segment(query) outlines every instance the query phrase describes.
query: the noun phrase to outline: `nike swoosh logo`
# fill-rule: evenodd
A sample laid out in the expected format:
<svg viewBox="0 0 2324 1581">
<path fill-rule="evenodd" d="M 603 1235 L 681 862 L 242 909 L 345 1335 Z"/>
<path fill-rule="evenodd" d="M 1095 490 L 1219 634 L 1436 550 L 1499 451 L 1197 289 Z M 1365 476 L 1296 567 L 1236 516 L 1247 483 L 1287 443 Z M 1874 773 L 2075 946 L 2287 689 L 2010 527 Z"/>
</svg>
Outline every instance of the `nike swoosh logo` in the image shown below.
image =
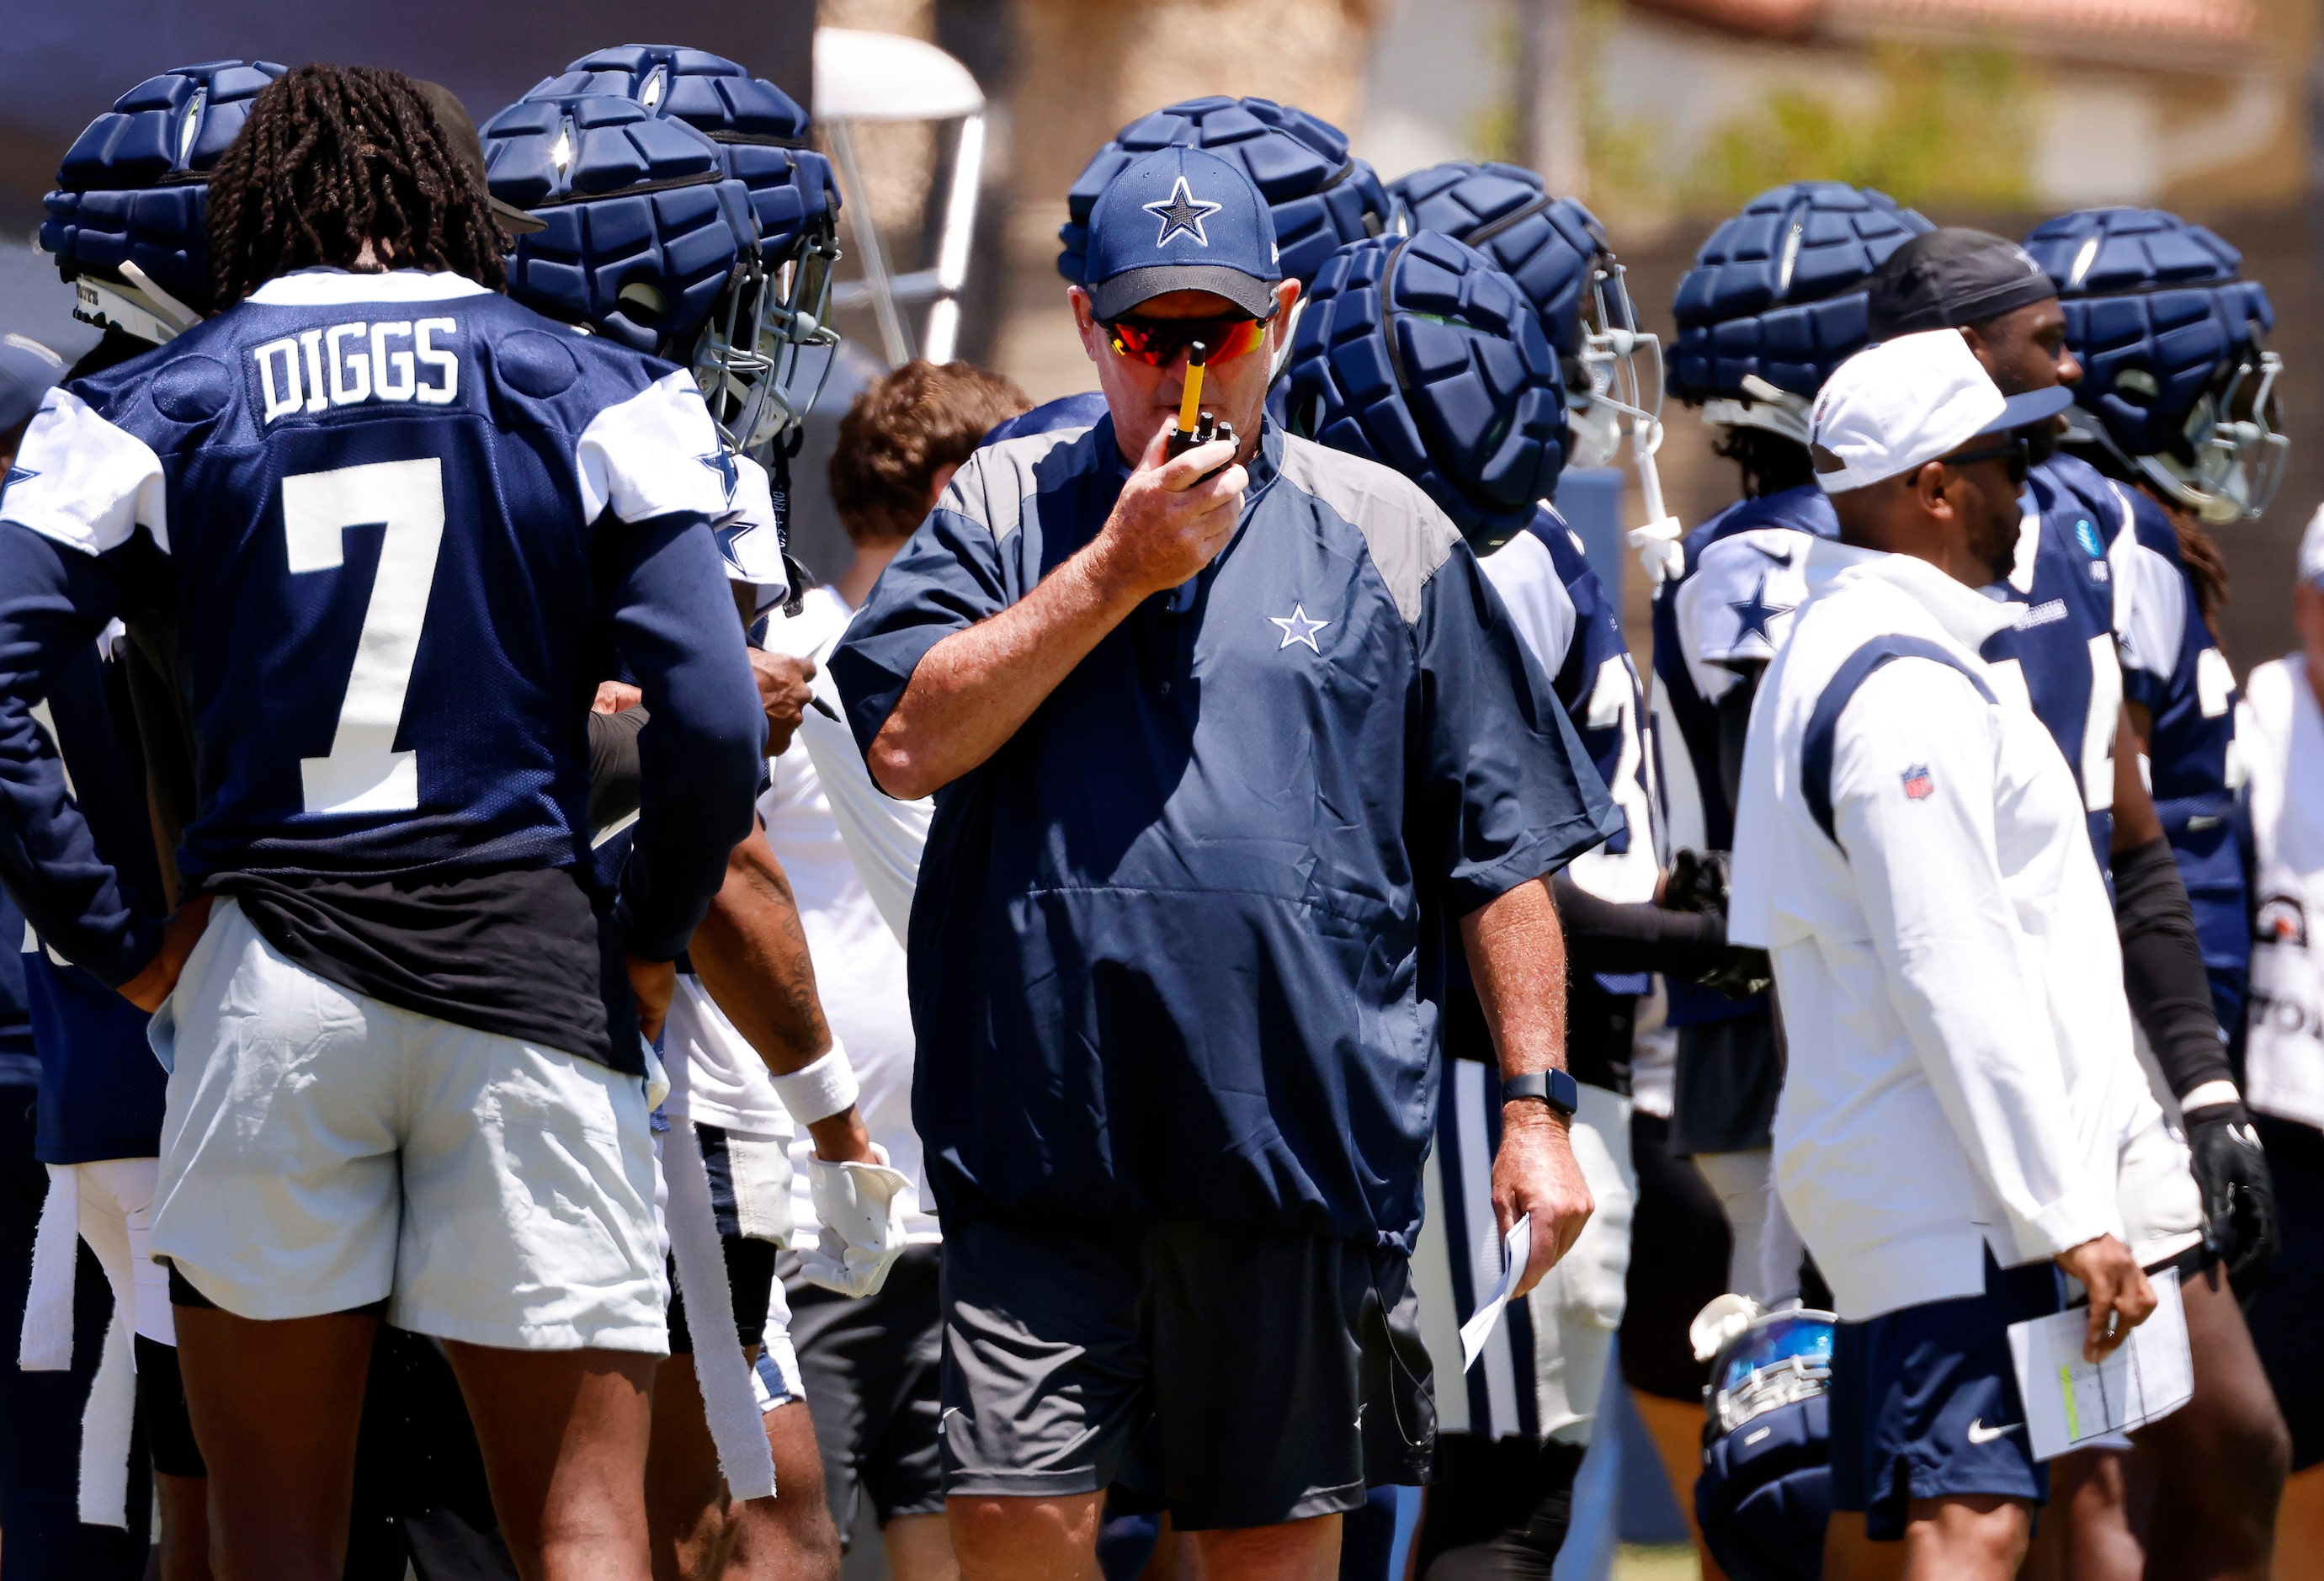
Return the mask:
<svg viewBox="0 0 2324 1581">
<path fill-rule="evenodd" d="M 1788 569 L 1794 564 L 1797 550 L 1794 550 L 1779 554 L 1757 543 L 1750 543 L 1746 546 L 1783 568 Z"/>
<path fill-rule="evenodd" d="M 2023 1424 L 2012 1424 L 1988 1428 L 1982 1427 L 1981 1419 L 1974 1419 L 1967 1430 L 1968 1440 L 1975 1446 L 1991 1442 L 2017 1429 Z"/>
</svg>

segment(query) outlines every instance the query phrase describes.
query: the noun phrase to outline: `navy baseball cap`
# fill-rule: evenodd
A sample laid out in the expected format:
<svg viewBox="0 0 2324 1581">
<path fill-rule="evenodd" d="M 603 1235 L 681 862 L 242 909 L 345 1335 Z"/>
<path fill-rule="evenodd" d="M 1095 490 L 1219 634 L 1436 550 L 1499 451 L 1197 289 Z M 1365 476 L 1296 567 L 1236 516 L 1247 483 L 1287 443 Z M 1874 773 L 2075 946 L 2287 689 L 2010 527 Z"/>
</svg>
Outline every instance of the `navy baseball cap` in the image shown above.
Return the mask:
<svg viewBox="0 0 2324 1581">
<path fill-rule="evenodd" d="M 68 367 L 60 356 L 44 345 L 16 333 L 0 336 L 0 431 L 13 429 L 34 415 L 49 389 L 62 380 Z"/>
<path fill-rule="evenodd" d="M 1204 291 L 1223 297 L 1256 318 L 1266 319 L 1275 311 L 1273 288 L 1282 278 L 1271 212 L 1258 188 L 1239 166 L 1205 151 L 1181 145 L 1157 150 L 1126 165 L 1102 190 L 1090 213 L 1086 272 L 1095 318 L 1104 321 L 1119 318 L 1151 298 L 1176 291 Z"/>
</svg>

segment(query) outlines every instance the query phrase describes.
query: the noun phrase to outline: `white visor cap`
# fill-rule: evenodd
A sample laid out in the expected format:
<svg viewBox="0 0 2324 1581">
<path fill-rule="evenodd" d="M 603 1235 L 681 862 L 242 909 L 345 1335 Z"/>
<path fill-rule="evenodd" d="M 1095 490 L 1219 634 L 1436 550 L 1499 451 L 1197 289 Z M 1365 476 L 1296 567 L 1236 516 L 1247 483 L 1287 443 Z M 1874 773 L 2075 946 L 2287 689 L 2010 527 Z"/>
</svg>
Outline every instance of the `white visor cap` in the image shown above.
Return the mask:
<svg viewBox="0 0 2324 1581">
<path fill-rule="evenodd" d="M 1842 363 L 1828 379 L 1812 405 L 1810 425 L 1810 453 L 1819 482 L 1828 495 L 1844 494 L 1905 473 L 1961 448 L 1978 435 L 2024 427 L 2055 414 L 2072 402 L 2071 391 L 2060 385 L 2005 399 L 1957 328 L 1941 328 L 1901 336 L 1867 347 Z"/>
</svg>

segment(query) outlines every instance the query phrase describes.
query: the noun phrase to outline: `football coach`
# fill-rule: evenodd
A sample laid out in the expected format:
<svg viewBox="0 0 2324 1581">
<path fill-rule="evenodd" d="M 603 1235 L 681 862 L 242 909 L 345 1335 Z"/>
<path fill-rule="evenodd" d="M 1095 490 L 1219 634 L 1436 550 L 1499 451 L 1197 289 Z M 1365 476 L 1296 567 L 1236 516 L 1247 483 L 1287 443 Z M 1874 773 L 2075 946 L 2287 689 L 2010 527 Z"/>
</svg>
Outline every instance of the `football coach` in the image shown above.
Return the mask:
<svg viewBox="0 0 2324 1581">
<path fill-rule="evenodd" d="M 1286 435 L 1262 412 L 1268 376 L 1299 288 L 1281 277 L 1268 205 L 1239 167 L 1196 149 L 1167 148 L 1124 167 L 1092 211 L 1086 282 L 1069 297 L 1108 410 L 1093 426 L 1012 439 L 976 452 L 872 592 L 831 666 L 874 779 L 893 797 L 937 797 L 908 942 L 918 1063 L 913 1110 L 944 1225 L 944 1470 L 955 1548 L 967 1577 L 1091 1576 L 1102 1499 L 1116 1482 L 1170 1512 L 1213 1577 L 1335 1576 L 1340 1520 L 1372 1483 L 1424 1481 L 1435 1419 L 1408 1266 L 1433 1114 L 1443 953 L 1458 936 L 1497 1037 L 1507 1099 L 1493 1184 L 1502 1225 L 1532 1216 L 1528 1286 L 1573 1242 L 1591 1207 L 1566 1135 L 1562 935 L 1543 876 L 1610 833 L 1615 816 L 1557 702 L 1452 522 L 1403 476 Z M 1167 454 L 1194 343 L 1208 356 L 1204 401 L 1239 437 Z"/>
</svg>

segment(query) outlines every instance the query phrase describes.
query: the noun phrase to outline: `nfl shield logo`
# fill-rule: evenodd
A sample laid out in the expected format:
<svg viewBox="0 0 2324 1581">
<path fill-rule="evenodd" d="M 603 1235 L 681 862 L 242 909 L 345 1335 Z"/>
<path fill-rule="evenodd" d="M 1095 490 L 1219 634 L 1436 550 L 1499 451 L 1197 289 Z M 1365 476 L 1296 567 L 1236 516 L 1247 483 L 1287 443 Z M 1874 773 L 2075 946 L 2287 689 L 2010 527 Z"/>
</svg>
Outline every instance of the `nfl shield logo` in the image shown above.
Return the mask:
<svg viewBox="0 0 2324 1581">
<path fill-rule="evenodd" d="M 1914 765 L 1903 772 L 1902 781 L 1904 791 L 1908 799 L 1916 800 L 1927 799 L 1933 791 L 1933 781 L 1927 765 Z"/>
</svg>

